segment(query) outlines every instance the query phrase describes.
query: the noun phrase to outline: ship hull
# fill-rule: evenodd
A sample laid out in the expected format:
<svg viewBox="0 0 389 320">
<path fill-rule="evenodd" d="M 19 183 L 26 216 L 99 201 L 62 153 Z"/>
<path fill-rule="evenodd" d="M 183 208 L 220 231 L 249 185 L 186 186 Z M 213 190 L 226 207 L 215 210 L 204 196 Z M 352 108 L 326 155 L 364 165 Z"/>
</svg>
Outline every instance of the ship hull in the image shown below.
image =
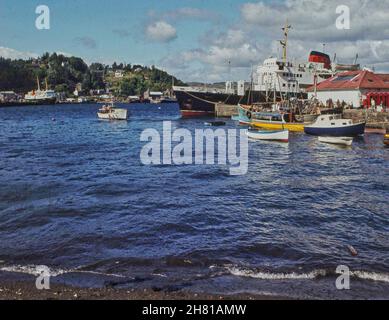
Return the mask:
<svg viewBox="0 0 389 320">
<path fill-rule="evenodd" d="M 354 136 L 363 135 L 365 131 L 365 123 L 360 123 L 358 124 L 354 124 L 349 126 L 335 127 L 322 127 L 306 126 L 305 129 L 305 133 L 308 134 L 317 136 L 321 136 L 344 137 L 350 137 Z"/>
<path fill-rule="evenodd" d="M 128 112 L 127 109 L 114 109 L 110 112 L 98 112 L 97 114 L 99 119 L 106 120 L 127 120 L 128 116 Z"/>
<path fill-rule="evenodd" d="M 26 104 L 35 105 L 52 105 L 56 103 L 57 99 L 55 98 L 51 98 L 49 99 L 36 99 L 26 100 Z"/>
<path fill-rule="evenodd" d="M 254 120 L 250 124 L 254 127 L 270 130 L 288 130 L 292 132 L 304 132 L 304 124 L 298 123 L 283 123 L 271 122 Z"/>
<path fill-rule="evenodd" d="M 186 110 L 180 109 L 182 118 L 186 118 L 203 117 L 212 117 L 216 114 L 213 112 L 204 111 L 198 110 Z"/>
<path fill-rule="evenodd" d="M 0 103 L 0 107 L 7 107 L 24 106 L 28 106 L 47 105 L 53 105 L 57 103 L 56 99 L 48 99 L 46 100 L 36 100 L 20 101 L 4 102 Z"/>
<path fill-rule="evenodd" d="M 226 105 L 232 105 L 236 106 L 241 103 L 249 104 L 252 103 L 261 103 L 274 100 L 273 93 L 268 93 L 267 96 L 265 91 L 255 91 L 249 92 L 248 90 L 244 96 L 240 96 L 236 94 L 213 93 L 209 92 L 203 92 L 187 91 L 175 90 L 174 93 L 177 99 L 181 112 L 182 117 L 192 117 L 215 116 L 215 106 L 219 103 Z M 305 98 L 308 96 L 304 93 L 302 93 L 297 97 L 301 98 Z M 276 96 L 280 96 L 279 92 Z"/>
<path fill-rule="evenodd" d="M 181 111 L 182 117 L 192 117 L 215 116 L 215 105 L 218 103 L 222 103 L 227 104 L 236 105 L 240 102 L 241 97 L 237 95 L 231 95 L 220 93 L 194 92 L 180 91 L 174 91 L 175 95 Z"/>
</svg>

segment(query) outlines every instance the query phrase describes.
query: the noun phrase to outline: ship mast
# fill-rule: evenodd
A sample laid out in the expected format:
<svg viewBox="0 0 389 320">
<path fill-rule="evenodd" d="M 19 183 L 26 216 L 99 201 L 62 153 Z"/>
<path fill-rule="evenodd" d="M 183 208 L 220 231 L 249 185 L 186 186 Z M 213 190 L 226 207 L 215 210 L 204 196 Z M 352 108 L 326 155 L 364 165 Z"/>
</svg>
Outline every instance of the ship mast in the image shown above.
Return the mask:
<svg viewBox="0 0 389 320">
<path fill-rule="evenodd" d="M 284 40 L 281 40 L 280 42 L 282 46 L 283 52 L 283 61 L 285 65 L 287 62 L 287 54 L 288 36 L 289 31 L 292 27 L 292 26 L 288 24 L 288 20 L 286 20 L 285 28 L 284 26 L 282 29 L 284 32 Z"/>
<path fill-rule="evenodd" d="M 40 86 L 39 77 L 37 76 L 36 80 L 37 78 L 37 86 L 39 92 L 40 90 Z"/>
</svg>

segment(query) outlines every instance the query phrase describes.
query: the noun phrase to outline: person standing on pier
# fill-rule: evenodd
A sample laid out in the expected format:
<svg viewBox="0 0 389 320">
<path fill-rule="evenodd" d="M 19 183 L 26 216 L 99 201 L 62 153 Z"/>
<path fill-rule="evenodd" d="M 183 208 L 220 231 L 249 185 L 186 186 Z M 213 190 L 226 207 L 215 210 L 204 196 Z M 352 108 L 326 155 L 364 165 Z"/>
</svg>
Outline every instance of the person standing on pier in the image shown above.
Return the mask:
<svg viewBox="0 0 389 320">
<path fill-rule="evenodd" d="M 374 112 L 376 109 L 376 103 L 373 97 L 371 100 L 371 107 Z"/>
</svg>

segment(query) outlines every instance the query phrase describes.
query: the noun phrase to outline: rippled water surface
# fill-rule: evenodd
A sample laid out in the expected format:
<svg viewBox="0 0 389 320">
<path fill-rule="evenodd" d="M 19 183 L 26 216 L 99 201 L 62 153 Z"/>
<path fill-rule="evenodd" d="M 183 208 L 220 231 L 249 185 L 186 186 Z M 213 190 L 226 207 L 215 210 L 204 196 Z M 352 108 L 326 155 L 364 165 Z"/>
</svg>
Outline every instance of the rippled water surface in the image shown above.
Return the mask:
<svg viewBox="0 0 389 320">
<path fill-rule="evenodd" d="M 171 120 L 174 128 L 204 128 L 204 120 L 180 120 L 177 105 L 127 105 L 131 113 L 131 120 L 127 122 L 99 121 L 96 116 L 98 105 L 60 105 L 54 106 L 5 108 L 0 110 L 0 266 L 3 271 L 30 272 L 34 265 L 46 264 L 59 273 L 57 280 L 89 286 L 144 287 L 172 290 L 184 289 L 198 291 L 229 293 L 244 292 L 287 295 L 293 297 L 330 297 L 389 298 L 389 149 L 385 148 L 380 135 L 367 135 L 356 140 L 352 148 L 345 148 L 318 143 L 316 138 L 301 134 L 292 134 L 290 144 L 284 144 L 249 141 L 249 174 L 231 177 L 227 165 L 144 166 L 140 161 L 139 152 L 144 144 L 138 137 L 145 128 L 161 129 L 163 120 Z M 352 272 L 351 290 L 347 292 L 335 290 L 336 266 L 348 265 Z M 358 256 L 352 258 L 348 249 L 349 244 L 356 248 Z M 235 121 L 227 121 L 227 128 L 237 128 Z"/>
</svg>

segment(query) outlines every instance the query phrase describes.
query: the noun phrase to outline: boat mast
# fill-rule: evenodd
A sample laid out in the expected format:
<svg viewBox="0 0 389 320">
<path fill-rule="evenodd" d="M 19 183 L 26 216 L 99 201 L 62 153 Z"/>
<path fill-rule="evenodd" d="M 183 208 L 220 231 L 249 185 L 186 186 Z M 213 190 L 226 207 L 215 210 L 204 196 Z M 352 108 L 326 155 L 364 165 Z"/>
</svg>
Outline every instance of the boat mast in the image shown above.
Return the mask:
<svg viewBox="0 0 389 320">
<path fill-rule="evenodd" d="M 314 95 L 317 100 L 317 90 L 318 78 L 316 70 L 315 69 L 314 78 Z"/>
<path fill-rule="evenodd" d="M 247 104 L 248 105 L 250 105 L 251 92 L 252 88 L 253 77 L 252 74 L 252 65 L 251 67 L 250 82 L 250 86 L 248 91 Z"/>
<path fill-rule="evenodd" d="M 274 90 L 273 95 L 273 102 L 275 106 L 277 101 L 277 96 L 276 96 L 277 94 L 276 81 L 274 81 L 274 87 L 273 85 Z M 278 74 L 276 74 L 277 79 L 278 81 Z M 282 100 L 282 92 L 281 94 L 281 102 Z"/>
<path fill-rule="evenodd" d="M 169 92 L 170 98 L 173 98 L 174 94 L 174 84 L 175 86 L 174 76 L 172 76 L 172 87 L 170 91 Z"/>
<path fill-rule="evenodd" d="M 284 26 L 282 29 L 284 32 L 284 40 L 281 40 L 280 42 L 282 46 L 283 52 L 283 61 L 286 66 L 287 60 L 287 53 L 288 37 L 289 31 L 292 27 L 292 26 L 288 24 L 288 20 L 286 20 L 285 28 Z"/>
</svg>

